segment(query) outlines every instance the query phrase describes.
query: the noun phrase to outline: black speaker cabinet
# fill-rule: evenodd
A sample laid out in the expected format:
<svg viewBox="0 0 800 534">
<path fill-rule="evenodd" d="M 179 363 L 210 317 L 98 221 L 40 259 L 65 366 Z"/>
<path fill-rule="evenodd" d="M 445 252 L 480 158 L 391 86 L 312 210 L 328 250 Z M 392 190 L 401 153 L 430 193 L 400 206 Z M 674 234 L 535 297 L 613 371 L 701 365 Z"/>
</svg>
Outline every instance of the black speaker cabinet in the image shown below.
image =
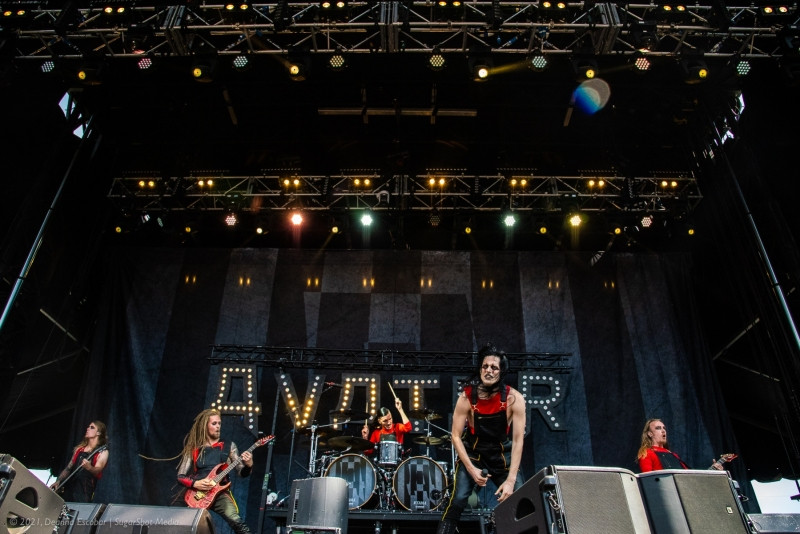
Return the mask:
<svg viewBox="0 0 800 534">
<path fill-rule="evenodd" d="M 800 514 L 749 514 L 749 519 L 753 527 L 758 534 L 781 534 L 796 533 L 800 532 Z"/>
<path fill-rule="evenodd" d="M 650 534 L 646 513 L 634 473 L 626 469 L 576 466 L 550 466 L 540 471 L 520 488 L 507 500 L 497 506 L 494 511 L 494 519 L 498 534 L 594 534 L 603 533 L 626 534 Z"/>
<path fill-rule="evenodd" d="M 289 497 L 287 523 L 290 533 L 332 532 L 339 534 L 347 534 L 348 508 L 348 484 L 345 479 L 337 477 L 320 477 L 293 481 Z"/>
<path fill-rule="evenodd" d="M 95 534 L 97 525 L 107 504 L 81 503 L 66 502 L 66 506 L 68 511 L 68 524 L 63 525 L 59 530 L 59 534 Z M 65 528 L 71 525 L 71 529 Z"/>
<path fill-rule="evenodd" d="M 637 476 L 654 534 L 750 534 L 749 527 L 729 475 L 726 471 L 704 470 L 664 470 L 639 474 Z"/>
<path fill-rule="evenodd" d="M 0 533 L 7 534 L 52 534 L 58 527 L 60 517 L 64 504 L 63 499 L 37 478 L 22 464 L 12 456 L 0 454 Z"/>
<path fill-rule="evenodd" d="M 211 517 L 208 510 L 183 507 L 170 507 L 135 505 L 108 504 L 97 523 L 94 534 L 216 534 Z"/>
</svg>

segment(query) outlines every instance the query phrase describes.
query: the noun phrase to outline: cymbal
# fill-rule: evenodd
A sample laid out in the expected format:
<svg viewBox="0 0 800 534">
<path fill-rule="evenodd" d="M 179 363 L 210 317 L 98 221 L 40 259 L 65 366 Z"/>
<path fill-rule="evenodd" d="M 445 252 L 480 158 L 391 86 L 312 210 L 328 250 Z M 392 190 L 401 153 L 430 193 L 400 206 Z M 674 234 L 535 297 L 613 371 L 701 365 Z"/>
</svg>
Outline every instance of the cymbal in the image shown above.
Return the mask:
<svg viewBox="0 0 800 534">
<path fill-rule="evenodd" d="M 416 419 L 420 419 L 433 420 L 439 419 L 443 416 L 436 414 L 433 410 L 425 409 L 419 409 L 415 410 L 411 410 L 409 413 L 409 416 Z"/>
<path fill-rule="evenodd" d="M 336 436 L 340 435 L 342 431 L 331 428 L 318 428 L 316 431 L 316 436 L 320 438 Z M 298 434 L 310 436 L 312 433 L 312 429 L 309 427 L 305 427 L 297 430 Z"/>
<path fill-rule="evenodd" d="M 430 437 L 426 436 L 420 436 L 422 437 L 417 437 L 413 439 L 414 443 L 422 445 L 440 445 L 445 441 L 440 438 L 435 437 L 431 436 Z"/>
<path fill-rule="evenodd" d="M 367 412 L 355 410 L 345 410 L 341 411 L 335 410 L 330 412 L 330 415 L 337 416 L 337 418 L 342 419 L 361 420 L 365 420 L 369 418 L 369 414 Z"/>
<path fill-rule="evenodd" d="M 374 447 L 374 444 L 368 440 L 359 437 L 351 436 L 336 436 L 338 437 L 333 437 L 327 441 L 327 446 L 335 449 L 344 450 L 362 451 L 370 449 Z"/>
</svg>

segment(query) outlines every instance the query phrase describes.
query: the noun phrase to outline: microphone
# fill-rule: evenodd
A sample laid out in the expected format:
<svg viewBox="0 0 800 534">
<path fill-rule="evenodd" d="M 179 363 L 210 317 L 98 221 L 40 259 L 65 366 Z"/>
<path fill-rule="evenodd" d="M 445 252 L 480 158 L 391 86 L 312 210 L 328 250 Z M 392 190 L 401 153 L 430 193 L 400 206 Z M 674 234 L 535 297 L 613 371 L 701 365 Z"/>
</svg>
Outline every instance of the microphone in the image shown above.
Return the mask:
<svg viewBox="0 0 800 534">
<path fill-rule="evenodd" d="M 336 387 L 341 388 L 343 387 L 342 384 L 337 383 L 333 382 L 324 382 L 324 385 L 328 387 Z"/>
<path fill-rule="evenodd" d="M 485 478 L 488 474 L 488 469 L 484 468 L 481 472 L 481 476 Z"/>
</svg>

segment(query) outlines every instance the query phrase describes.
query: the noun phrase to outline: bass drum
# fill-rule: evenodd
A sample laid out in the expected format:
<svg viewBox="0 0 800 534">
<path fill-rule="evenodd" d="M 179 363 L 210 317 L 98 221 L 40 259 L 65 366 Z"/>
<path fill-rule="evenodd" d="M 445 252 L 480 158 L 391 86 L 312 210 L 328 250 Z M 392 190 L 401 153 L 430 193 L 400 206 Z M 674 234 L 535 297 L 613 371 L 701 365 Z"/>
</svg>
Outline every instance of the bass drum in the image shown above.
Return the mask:
<svg viewBox="0 0 800 534">
<path fill-rule="evenodd" d="M 371 461 L 362 455 L 354 454 L 345 454 L 332 461 L 325 471 L 325 476 L 342 478 L 347 482 L 348 490 L 348 506 L 350 510 L 373 506 L 377 502 L 376 487 L 377 482 L 375 468 Z"/>
<path fill-rule="evenodd" d="M 393 478 L 393 486 L 395 498 L 404 509 L 411 511 L 427 511 L 436 510 L 444 500 L 447 483 L 447 477 L 441 466 L 431 458 L 419 456 L 409 458 L 402 462 L 395 471 Z"/>
</svg>

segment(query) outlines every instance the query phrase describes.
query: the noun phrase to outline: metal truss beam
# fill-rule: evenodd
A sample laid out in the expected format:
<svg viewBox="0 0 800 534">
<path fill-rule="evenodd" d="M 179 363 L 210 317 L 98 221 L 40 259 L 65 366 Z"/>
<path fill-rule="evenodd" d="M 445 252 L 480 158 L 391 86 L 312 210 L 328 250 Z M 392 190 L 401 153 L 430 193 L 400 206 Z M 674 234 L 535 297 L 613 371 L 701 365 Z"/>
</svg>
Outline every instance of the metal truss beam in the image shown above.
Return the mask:
<svg viewBox="0 0 800 534">
<path fill-rule="evenodd" d="M 463 373 L 477 367 L 477 354 L 470 352 L 399 351 L 389 350 L 356 350 L 229 345 L 214 345 L 209 359 L 212 364 L 243 364 L 285 369 L 316 369 L 368 371 L 441 372 Z M 533 370 L 567 375 L 573 368 L 567 364 L 571 354 L 567 353 L 507 353 L 510 362 L 512 372 Z"/>
<path fill-rule="evenodd" d="M 651 24 L 658 45 L 649 54 L 667 56 L 700 51 L 711 57 L 775 58 L 784 55 L 779 36 L 781 30 L 799 23 L 794 4 L 784 17 L 766 17 L 753 5 L 725 6 L 720 2 L 690 5 L 682 12 L 665 15 L 656 4 L 568 3 L 563 10 L 547 10 L 532 2 L 468 2 L 460 8 L 440 9 L 434 1 L 406 1 L 352 2 L 341 12 L 324 12 L 317 2 L 286 2 L 255 4 L 244 14 L 227 11 L 222 4 L 205 3 L 199 6 L 132 7 L 121 17 L 106 16 L 98 8 L 67 11 L 34 8 L 25 19 L 1 21 L 5 28 L 16 28 L 13 56 L 19 59 L 81 58 L 92 55 L 120 58 L 149 54 L 153 56 L 184 56 L 206 53 L 224 54 L 284 54 L 299 50 L 318 53 L 432 52 L 466 52 L 479 48 L 499 54 L 569 54 L 588 51 L 600 55 L 634 55 L 640 47 L 636 37 L 642 23 Z"/>
<path fill-rule="evenodd" d="M 546 213 L 562 211 L 566 205 L 587 212 L 625 213 L 651 211 L 690 212 L 703 198 L 692 174 L 664 173 L 660 175 L 625 177 L 601 173 L 576 176 L 538 176 L 521 172 L 492 175 L 474 175 L 454 174 L 450 171 L 411 176 L 402 175 L 388 176 L 366 173 L 330 176 L 311 176 L 292 173 L 252 176 L 230 176 L 206 175 L 166 178 L 145 175 L 114 178 L 108 197 L 123 211 L 229 210 L 246 208 L 256 204 L 263 210 L 374 210 L 429 211 L 433 210 L 498 211 L 505 209 Z"/>
</svg>

